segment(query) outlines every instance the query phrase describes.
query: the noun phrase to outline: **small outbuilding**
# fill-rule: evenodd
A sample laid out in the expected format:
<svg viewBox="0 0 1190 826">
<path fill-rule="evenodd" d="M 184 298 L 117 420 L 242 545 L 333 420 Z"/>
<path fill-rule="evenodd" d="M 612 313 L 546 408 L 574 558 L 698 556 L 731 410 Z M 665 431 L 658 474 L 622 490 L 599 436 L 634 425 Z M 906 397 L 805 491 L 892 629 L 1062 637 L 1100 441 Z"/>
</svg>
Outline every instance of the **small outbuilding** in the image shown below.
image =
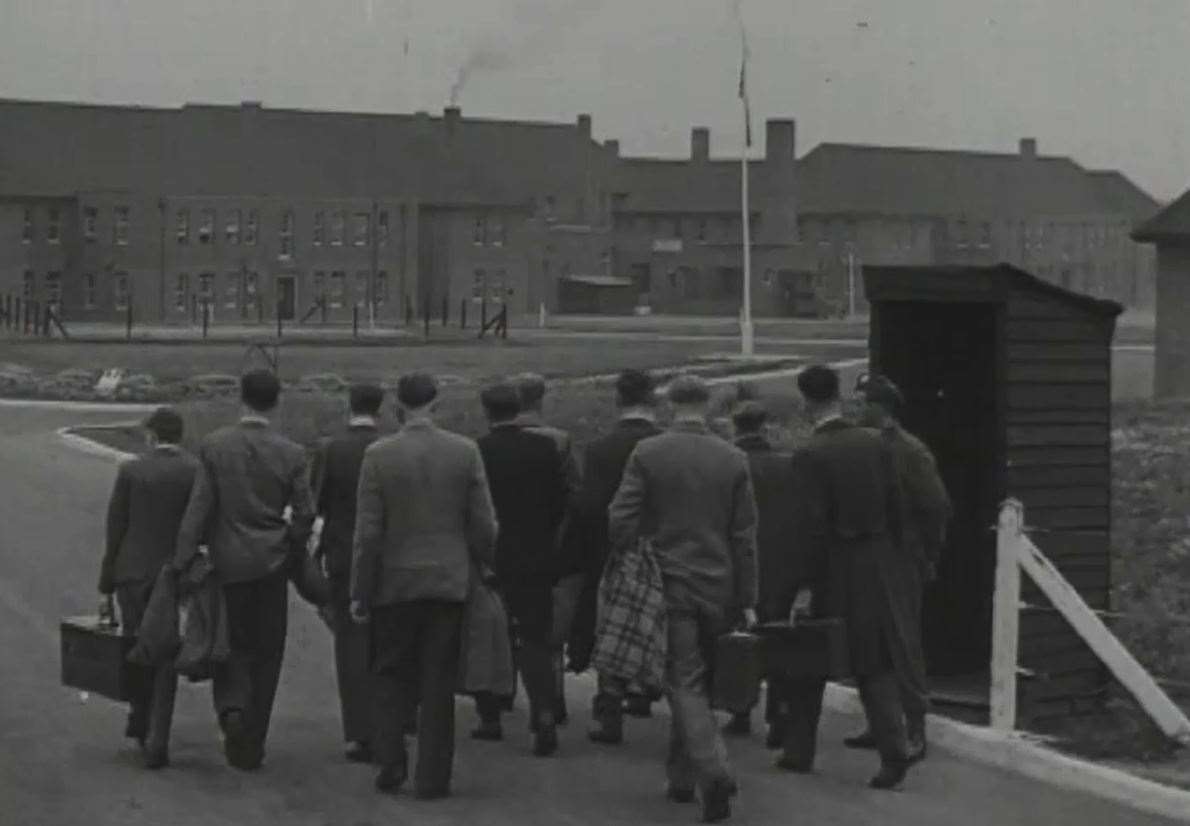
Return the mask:
<svg viewBox="0 0 1190 826">
<path fill-rule="evenodd" d="M 871 307 L 870 366 L 895 381 L 906 394 L 905 426 L 932 448 L 954 504 L 955 515 L 937 581 L 927 588 L 923 624 L 928 664 L 942 699 L 987 703 L 996 556 L 994 527 L 1000 505 L 1008 496 L 1021 500 L 1036 543 L 1095 610 L 1109 609 L 1111 500 L 1111 344 L 1120 305 L 1067 291 L 1008 265 L 864 267 L 864 282 Z M 1103 696 L 1108 675 L 1095 656 L 1034 586 L 1025 582 L 1018 662 L 1028 678 L 1022 682 L 1022 711 L 1028 714 L 1063 713 L 1074 705 Z"/>
</svg>

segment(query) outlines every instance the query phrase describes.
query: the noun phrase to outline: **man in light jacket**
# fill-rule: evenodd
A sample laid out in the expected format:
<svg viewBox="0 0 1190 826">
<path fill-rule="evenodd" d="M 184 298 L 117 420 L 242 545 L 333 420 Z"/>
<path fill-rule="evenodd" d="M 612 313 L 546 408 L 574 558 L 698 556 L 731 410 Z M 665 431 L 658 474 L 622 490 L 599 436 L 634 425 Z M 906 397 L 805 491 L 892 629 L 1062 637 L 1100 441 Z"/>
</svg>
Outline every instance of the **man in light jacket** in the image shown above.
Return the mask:
<svg viewBox="0 0 1190 826">
<path fill-rule="evenodd" d="M 718 822 L 730 816 L 730 800 L 738 791 L 726 758 L 726 751 L 709 698 L 715 641 L 741 614 L 748 625 L 756 624 L 757 582 L 756 536 L 757 514 L 746 454 L 711 433 L 706 422 L 710 398 L 706 382 L 694 376 L 680 376 L 671 384 L 667 395 L 675 413 L 670 431 L 640 441 L 629 459 L 618 491 L 609 508 L 609 532 L 613 551 L 649 537 L 664 579 L 668 622 L 668 646 L 665 681 L 672 712 L 668 797 L 678 803 L 693 800 L 696 789 L 701 792 L 704 822 Z"/>
<path fill-rule="evenodd" d="M 408 767 L 403 734 L 415 697 L 420 699 L 415 794 L 425 800 L 449 795 L 454 753 L 454 696 L 458 674 L 463 609 L 474 569 L 492 565 L 497 527 L 482 458 L 474 441 L 438 428 L 432 419 L 438 386 L 429 374 L 415 373 L 401 377 L 396 394 L 405 424 L 398 434 L 375 441 L 365 453 L 360 473 L 350 586 L 351 612 L 357 622 L 371 622 L 371 666 L 376 714 L 371 742 L 380 769 L 375 782 L 379 792 L 395 793 L 407 779 Z"/>
</svg>

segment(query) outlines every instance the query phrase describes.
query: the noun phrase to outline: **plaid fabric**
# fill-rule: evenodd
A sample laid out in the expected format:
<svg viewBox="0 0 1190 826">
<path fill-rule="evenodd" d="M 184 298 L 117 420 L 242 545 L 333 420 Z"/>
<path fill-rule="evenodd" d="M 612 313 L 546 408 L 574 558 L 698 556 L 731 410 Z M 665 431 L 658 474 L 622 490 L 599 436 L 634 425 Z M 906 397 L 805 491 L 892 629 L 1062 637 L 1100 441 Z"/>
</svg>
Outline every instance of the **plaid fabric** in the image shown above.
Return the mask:
<svg viewBox="0 0 1190 826">
<path fill-rule="evenodd" d="M 667 641 L 667 616 L 661 571 L 649 545 L 641 542 L 623 552 L 610 562 L 600 584 L 595 648 L 592 657 L 592 664 L 601 676 L 620 679 L 648 690 L 661 690 L 663 686 Z"/>
</svg>

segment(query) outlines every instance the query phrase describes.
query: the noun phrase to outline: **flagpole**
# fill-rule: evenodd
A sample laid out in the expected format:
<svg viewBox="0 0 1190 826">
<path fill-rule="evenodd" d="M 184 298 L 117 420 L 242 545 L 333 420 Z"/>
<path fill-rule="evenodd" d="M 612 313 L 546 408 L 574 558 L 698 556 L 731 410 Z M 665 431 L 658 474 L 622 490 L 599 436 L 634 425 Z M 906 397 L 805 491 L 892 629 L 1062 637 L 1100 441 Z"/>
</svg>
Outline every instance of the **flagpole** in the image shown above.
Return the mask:
<svg viewBox="0 0 1190 826">
<path fill-rule="evenodd" d="M 749 182 L 747 148 L 746 144 L 741 154 L 741 212 L 743 267 L 743 306 L 741 322 L 741 354 L 745 356 L 753 356 L 754 346 L 751 299 L 751 266 L 750 243 Z"/>
</svg>

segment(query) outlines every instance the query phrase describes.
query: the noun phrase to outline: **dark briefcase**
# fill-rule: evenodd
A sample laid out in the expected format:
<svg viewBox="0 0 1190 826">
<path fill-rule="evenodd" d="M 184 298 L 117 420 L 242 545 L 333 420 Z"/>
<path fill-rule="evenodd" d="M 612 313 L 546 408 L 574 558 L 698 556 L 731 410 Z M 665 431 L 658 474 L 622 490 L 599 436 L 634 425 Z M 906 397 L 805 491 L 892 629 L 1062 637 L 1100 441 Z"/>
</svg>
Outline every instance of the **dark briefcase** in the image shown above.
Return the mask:
<svg viewBox="0 0 1190 826">
<path fill-rule="evenodd" d="M 764 672 L 764 665 L 760 638 L 751 633 L 733 632 L 719 637 L 716 642 L 715 658 L 712 685 L 712 707 L 733 713 L 745 713 L 758 703 L 760 685 Z"/>
<path fill-rule="evenodd" d="M 822 677 L 837 679 L 851 676 L 845 620 L 837 618 L 799 620 L 793 627 L 786 622 L 775 622 L 758 625 L 755 630 L 761 639 L 766 673 L 783 675 L 789 677 Z"/>
<path fill-rule="evenodd" d="M 98 617 L 75 617 L 62 620 L 60 626 L 61 654 L 61 678 L 63 685 L 96 694 L 120 702 L 127 702 L 131 697 L 132 667 L 126 658 L 136 641 L 134 636 L 122 636 L 120 627 L 100 623 Z"/>
</svg>

